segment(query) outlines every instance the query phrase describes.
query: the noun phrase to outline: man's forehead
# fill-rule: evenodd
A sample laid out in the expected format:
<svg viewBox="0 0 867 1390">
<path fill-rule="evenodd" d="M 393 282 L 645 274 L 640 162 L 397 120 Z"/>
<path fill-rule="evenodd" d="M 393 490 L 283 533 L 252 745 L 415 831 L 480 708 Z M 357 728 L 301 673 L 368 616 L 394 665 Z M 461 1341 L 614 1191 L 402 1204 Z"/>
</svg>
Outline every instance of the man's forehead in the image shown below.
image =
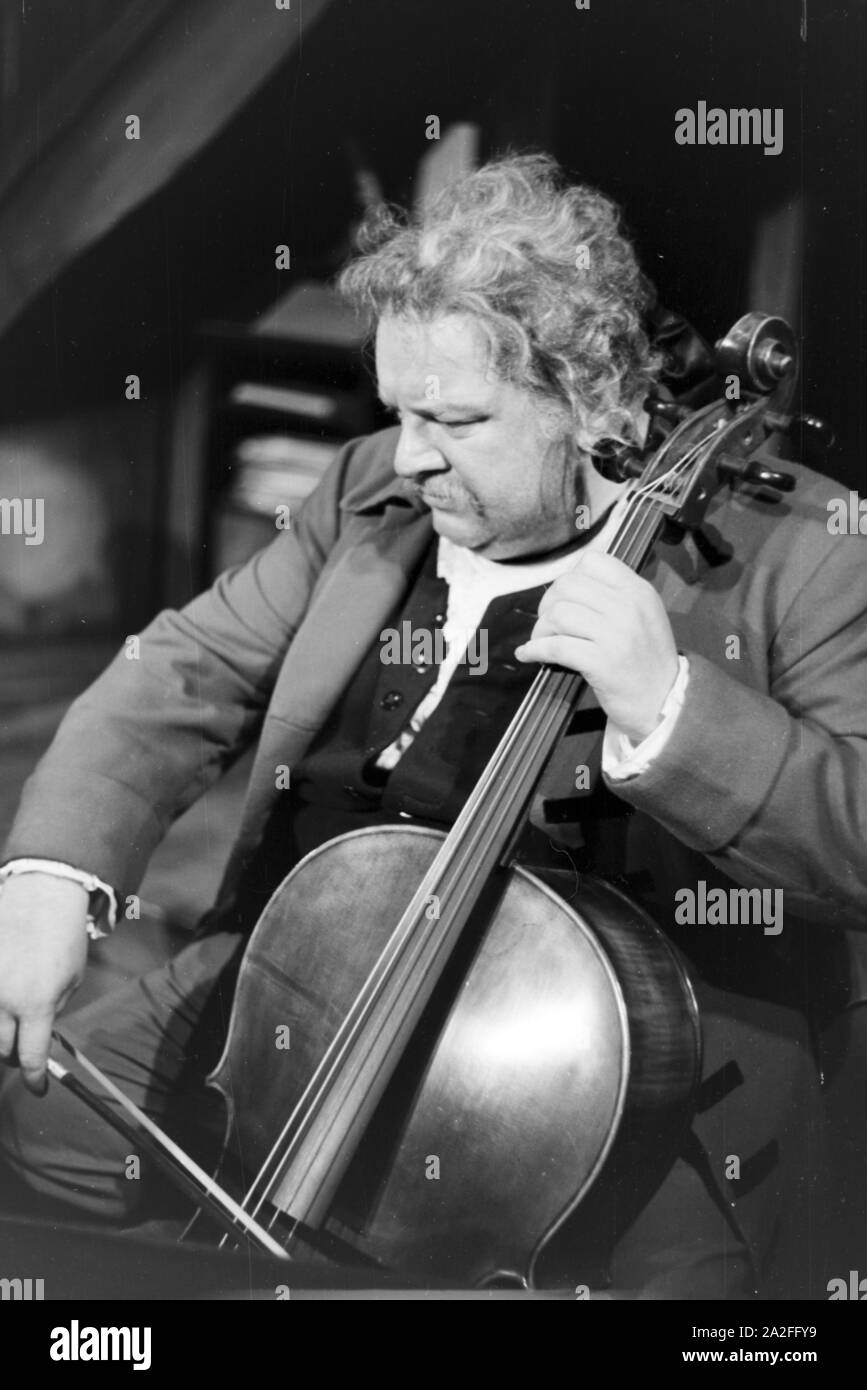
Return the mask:
<svg viewBox="0 0 867 1390">
<path fill-rule="evenodd" d="M 468 318 L 449 315 L 421 322 L 394 317 L 383 318 L 378 326 L 376 338 L 376 366 L 381 392 L 398 389 L 408 393 L 429 393 L 429 377 L 436 376 L 440 392 L 456 398 L 463 396 L 477 402 L 480 393 L 493 398 L 505 385 L 491 370 L 489 345 L 485 336 Z"/>
</svg>

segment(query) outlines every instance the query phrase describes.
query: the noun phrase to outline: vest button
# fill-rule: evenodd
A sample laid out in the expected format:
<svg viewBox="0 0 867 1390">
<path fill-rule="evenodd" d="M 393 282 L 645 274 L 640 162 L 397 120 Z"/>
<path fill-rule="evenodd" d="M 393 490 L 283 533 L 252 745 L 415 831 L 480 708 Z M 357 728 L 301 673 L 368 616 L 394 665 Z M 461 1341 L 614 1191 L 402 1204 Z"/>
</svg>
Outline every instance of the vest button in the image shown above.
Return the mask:
<svg viewBox="0 0 867 1390">
<path fill-rule="evenodd" d="M 390 691 L 383 696 L 380 703 L 382 708 L 386 710 L 391 710 L 396 708 L 403 703 L 404 698 L 402 693 L 398 691 Z"/>
</svg>

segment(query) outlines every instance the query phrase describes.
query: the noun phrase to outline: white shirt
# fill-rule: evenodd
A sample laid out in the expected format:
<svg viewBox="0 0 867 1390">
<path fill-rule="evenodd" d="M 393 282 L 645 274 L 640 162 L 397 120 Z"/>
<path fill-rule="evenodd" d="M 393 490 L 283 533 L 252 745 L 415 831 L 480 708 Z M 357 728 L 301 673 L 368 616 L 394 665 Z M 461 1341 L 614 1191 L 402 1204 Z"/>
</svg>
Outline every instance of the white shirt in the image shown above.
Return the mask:
<svg viewBox="0 0 867 1390">
<path fill-rule="evenodd" d="M 393 769 L 441 700 L 446 688 L 492 600 L 501 595 L 525 591 L 552 582 L 574 568 L 578 556 L 575 552 L 553 559 L 524 564 L 491 560 L 440 536 L 437 557 L 437 575 L 448 583 L 448 601 L 443 633 L 447 653 L 440 665 L 436 682 L 414 712 L 407 728 L 378 756 L 377 767 Z M 682 705 L 688 674 L 687 658 L 681 656 L 678 677 L 664 705 L 660 725 L 638 746 L 609 721 L 604 734 L 602 764 L 604 772 L 615 781 L 640 775 L 665 744 Z M 617 501 L 605 526 L 578 551 L 605 550 L 617 529 L 628 500 L 626 494 Z"/>
</svg>

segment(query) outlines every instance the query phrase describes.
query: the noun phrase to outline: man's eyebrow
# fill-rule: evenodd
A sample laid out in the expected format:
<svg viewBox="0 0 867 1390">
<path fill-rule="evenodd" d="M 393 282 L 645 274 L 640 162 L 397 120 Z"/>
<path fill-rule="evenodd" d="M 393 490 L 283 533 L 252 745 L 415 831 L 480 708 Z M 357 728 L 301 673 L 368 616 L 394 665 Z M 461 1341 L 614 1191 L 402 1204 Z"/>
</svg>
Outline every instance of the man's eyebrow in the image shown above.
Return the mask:
<svg viewBox="0 0 867 1390">
<path fill-rule="evenodd" d="M 434 399 L 425 399 L 423 404 L 406 407 L 417 414 L 436 416 L 452 412 L 465 415 L 480 415 L 489 413 L 489 406 L 474 402 L 451 402 Z M 379 390 L 377 393 L 380 403 L 387 408 L 396 409 L 396 405 Z"/>
</svg>

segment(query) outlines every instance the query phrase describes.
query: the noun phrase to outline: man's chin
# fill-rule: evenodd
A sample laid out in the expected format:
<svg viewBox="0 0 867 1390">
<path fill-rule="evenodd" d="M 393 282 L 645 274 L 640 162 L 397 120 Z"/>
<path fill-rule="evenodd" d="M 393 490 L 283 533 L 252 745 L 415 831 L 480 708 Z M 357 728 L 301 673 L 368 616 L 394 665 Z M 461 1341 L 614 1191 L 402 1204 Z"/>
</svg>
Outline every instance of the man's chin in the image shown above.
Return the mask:
<svg viewBox="0 0 867 1390">
<path fill-rule="evenodd" d="M 485 544 L 488 538 L 480 526 L 477 518 L 465 516 L 455 512 L 432 507 L 431 511 L 433 527 L 438 534 L 457 544 L 473 549 Z"/>
<path fill-rule="evenodd" d="M 539 545 L 528 542 L 525 538 L 505 540 L 494 534 L 475 516 L 461 515 L 432 508 L 432 521 L 435 532 L 453 543 L 473 551 L 485 558 L 493 560 L 516 559 L 525 553 L 538 551 Z"/>
</svg>

